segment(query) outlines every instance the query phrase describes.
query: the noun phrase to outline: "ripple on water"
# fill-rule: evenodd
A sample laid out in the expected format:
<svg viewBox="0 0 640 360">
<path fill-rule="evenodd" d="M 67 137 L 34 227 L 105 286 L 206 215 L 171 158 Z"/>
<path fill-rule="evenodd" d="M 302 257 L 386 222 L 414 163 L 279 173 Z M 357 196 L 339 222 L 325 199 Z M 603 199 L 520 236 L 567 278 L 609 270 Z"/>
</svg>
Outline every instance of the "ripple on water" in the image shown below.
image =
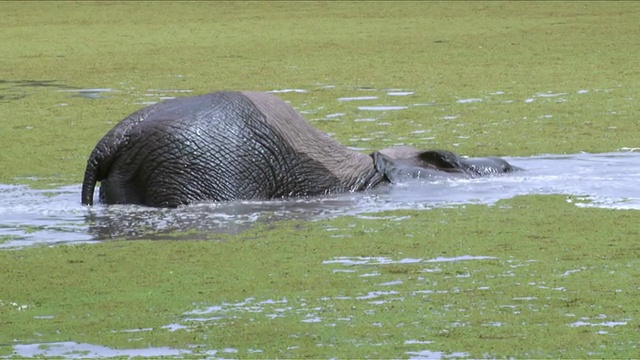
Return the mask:
<svg viewBox="0 0 640 360">
<path fill-rule="evenodd" d="M 340 117 L 345 115 L 345 113 L 333 113 L 331 114 L 325 115 L 325 118 L 329 118 L 327 119 L 333 118 Z"/>
<path fill-rule="evenodd" d="M 189 89 L 148 89 L 147 91 L 151 93 L 190 93 L 194 91 L 190 89 Z"/>
<path fill-rule="evenodd" d="M 459 99 L 455 102 L 462 104 L 478 102 L 482 102 L 483 100 L 479 98 L 470 98 L 466 99 Z"/>
<path fill-rule="evenodd" d="M 451 262 L 473 260 L 496 259 L 495 257 L 487 256 L 481 256 L 461 255 L 463 256 L 451 257 L 437 257 L 432 259 L 410 258 L 405 258 L 396 260 L 386 257 L 349 257 L 345 256 L 341 257 L 336 257 L 330 260 L 324 260 L 321 264 L 338 264 L 350 266 L 351 265 L 374 265 L 397 264 L 408 264 L 442 262 Z"/>
<path fill-rule="evenodd" d="M 470 354 L 463 352 L 458 352 L 448 353 L 436 351 L 426 350 L 420 351 L 413 351 L 405 352 L 405 354 L 409 355 L 409 359 L 415 360 L 428 359 L 435 359 L 456 358 L 465 358 L 470 356 Z"/>
<path fill-rule="evenodd" d="M 331 260 L 323 260 L 322 264 L 330 264 L 353 265 L 363 265 L 392 264 L 402 264 L 417 263 L 423 260 L 421 259 L 415 259 L 409 258 L 397 260 L 393 260 L 387 257 L 348 257 L 336 257 Z"/>
<path fill-rule="evenodd" d="M 412 95 L 415 93 L 412 91 L 391 91 L 387 92 L 388 97 L 389 96 L 407 96 Z"/>
<path fill-rule="evenodd" d="M 26 357 L 30 358 L 39 357 L 63 357 L 69 359 L 100 358 L 121 357 L 136 357 L 155 358 L 165 356 L 192 355 L 193 351 L 185 349 L 176 349 L 168 347 L 155 347 L 140 349 L 114 349 L 104 346 L 84 343 L 69 342 L 62 342 L 27 344 L 19 344 L 13 346 L 13 356 Z M 219 351 L 215 350 L 210 350 L 202 353 L 206 355 L 214 355 Z"/>
<path fill-rule="evenodd" d="M 108 88 L 89 88 L 85 89 L 68 89 L 60 90 L 58 91 L 72 93 L 76 96 L 91 99 L 96 99 L 105 97 L 105 94 L 108 93 L 115 92 L 115 90 Z"/>
<path fill-rule="evenodd" d="M 629 323 L 626 321 L 613 321 L 594 323 L 582 321 L 577 321 L 568 325 L 571 327 L 592 326 L 590 327 L 596 326 L 611 327 L 627 325 Z"/>
<path fill-rule="evenodd" d="M 382 106 L 358 106 L 358 110 L 367 111 L 389 111 L 406 109 L 409 107 L 405 106 L 384 106 L 380 105 Z"/>
<path fill-rule="evenodd" d="M 379 119 L 371 118 L 357 118 L 359 119 L 354 119 L 354 122 L 374 122 L 378 120 Z"/>
<path fill-rule="evenodd" d="M 378 99 L 378 96 L 360 96 L 356 97 L 346 97 L 338 98 L 338 101 L 343 102 L 358 101 L 369 100 L 373 100 Z"/>
<path fill-rule="evenodd" d="M 361 193 L 352 193 L 312 198 L 196 204 L 175 209 L 160 209 L 128 205 L 106 206 L 98 204 L 90 208 L 79 204 L 80 184 L 50 189 L 33 189 L 24 185 L 0 185 L 0 240 L 0 248 L 27 246 L 40 243 L 50 244 L 88 242 L 117 238 L 184 239 L 205 239 L 216 233 L 234 234 L 249 228 L 260 222 L 270 222 L 285 219 L 322 219 L 347 215 L 370 219 L 382 219 L 376 213 L 389 210 L 406 209 L 422 210 L 473 203 L 490 205 L 499 200 L 527 194 L 565 194 L 579 197 L 571 201 L 577 206 L 640 210 L 640 187 L 636 186 L 640 173 L 640 153 L 631 151 L 598 154 L 542 155 L 531 157 L 505 157 L 508 162 L 527 170 L 501 176 L 467 179 L 436 179 L 406 182 Z M 343 261 L 369 261 L 373 260 L 350 258 Z M 388 218 L 401 221 L 407 217 Z M 622 148 L 633 151 L 637 148 Z"/>
<path fill-rule="evenodd" d="M 275 90 L 265 91 L 268 93 L 307 93 L 308 91 L 309 90 L 299 89 L 273 89 Z"/>
</svg>

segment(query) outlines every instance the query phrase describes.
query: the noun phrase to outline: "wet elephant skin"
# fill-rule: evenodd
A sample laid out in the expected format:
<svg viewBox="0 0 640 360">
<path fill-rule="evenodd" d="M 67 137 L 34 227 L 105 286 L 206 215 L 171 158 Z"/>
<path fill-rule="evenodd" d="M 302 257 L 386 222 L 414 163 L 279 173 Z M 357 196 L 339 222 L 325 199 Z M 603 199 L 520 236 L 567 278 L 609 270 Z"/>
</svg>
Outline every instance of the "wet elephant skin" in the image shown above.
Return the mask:
<svg viewBox="0 0 640 360">
<path fill-rule="evenodd" d="M 364 190 L 386 183 L 398 181 L 403 173 L 413 177 L 425 170 L 474 176 L 514 171 L 504 160 L 498 158 L 476 159 L 465 159 L 445 150 L 420 151 L 412 148 L 384 149 L 368 155 L 348 149 L 311 125 L 288 104 L 272 94 L 256 92 L 222 92 L 167 100 L 135 112 L 121 121 L 100 140 L 90 155 L 84 177 L 81 202 L 91 206 L 96 183 L 100 181 L 100 201 L 109 204 L 138 204 L 161 207 L 171 207 L 201 201 L 220 201 L 309 196 Z"/>
</svg>

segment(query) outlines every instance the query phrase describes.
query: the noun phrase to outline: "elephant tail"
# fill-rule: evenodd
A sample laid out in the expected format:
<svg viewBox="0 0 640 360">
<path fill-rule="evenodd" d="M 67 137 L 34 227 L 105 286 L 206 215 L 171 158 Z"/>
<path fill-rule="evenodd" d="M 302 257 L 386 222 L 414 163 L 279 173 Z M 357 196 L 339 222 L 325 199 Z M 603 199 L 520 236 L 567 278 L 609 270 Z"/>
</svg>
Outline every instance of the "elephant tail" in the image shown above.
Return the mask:
<svg viewBox="0 0 640 360">
<path fill-rule="evenodd" d="M 99 162 L 97 158 L 93 154 L 90 158 L 87 163 L 83 181 L 81 197 L 81 201 L 83 205 L 93 205 L 93 197 L 95 186 L 97 182 L 98 171 L 99 167 Z"/>
</svg>

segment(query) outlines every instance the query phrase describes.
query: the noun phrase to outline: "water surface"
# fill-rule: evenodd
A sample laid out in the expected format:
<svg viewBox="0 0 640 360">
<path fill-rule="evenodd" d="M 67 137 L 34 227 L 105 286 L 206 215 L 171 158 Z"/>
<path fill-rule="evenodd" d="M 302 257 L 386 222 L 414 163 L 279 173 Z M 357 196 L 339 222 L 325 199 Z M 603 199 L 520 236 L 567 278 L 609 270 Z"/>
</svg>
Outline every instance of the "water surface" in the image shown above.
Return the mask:
<svg viewBox="0 0 640 360">
<path fill-rule="evenodd" d="M 398 184 L 362 193 L 353 193 L 322 197 L 266 201 L 250 201 L 196 204 L 175 209 L 160 209 L 128 205 L 106 206 L 99 204 L 91 208 L 80 205 L 81 184 L 39 191 L 23 185 L 0 185 L 0 236 L 10 239 L 0 245 L 5 248 L 42 244 L 89 242 L 121 238 L 182 239 L 198 239 L 210 237 L 212 233 L 238 233 L 258 223 L 287 219 L 300 219 L 315 220 L 339 216 L 353 215 L 372 220 L 380 218 L 374 213 L 385 210 L 406 209 L 428 210 L 439 207 L 476 203 L 490 205 L 499 200 L 527 194 L 562 194 L 578 196 L 584 200 L 575 202 L 577 206 L 619 209 L 640 209 L 640 188 L 636 185 L 640 174 L 640 153 L 627 151 L 598 154 L 546 155 L 530 157 L 505 157 L 507 161 L 527 171 L 497 176 L 471 179 L 437 179 Z"/>
</svg>

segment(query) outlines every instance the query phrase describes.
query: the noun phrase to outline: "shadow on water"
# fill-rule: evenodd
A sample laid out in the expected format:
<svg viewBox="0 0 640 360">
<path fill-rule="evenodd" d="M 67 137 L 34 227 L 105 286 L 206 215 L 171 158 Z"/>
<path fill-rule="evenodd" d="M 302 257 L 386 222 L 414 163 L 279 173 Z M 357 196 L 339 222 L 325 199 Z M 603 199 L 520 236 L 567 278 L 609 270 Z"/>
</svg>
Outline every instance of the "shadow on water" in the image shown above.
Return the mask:
<svg viewBox="0 0 640 360">
<path fill-rule="evenodd" d="M 631 151 L 599 154 L 548 155 L 529 157 L 504 158 L 527 171 L 498 176 L 472 179 L 442 179 L 398 184 L 366 193 L 353 193 L 322 197 L 266 201 L 251 201 L 195 204 L 174 209 L 161 209 L 126 205 L 85 207 L 79 203 L 80 185 L 66 186 L 51 190 L 38 190 L 16 185 L 0 185 L 0 238 L 5 240 L 0 246 L 6 248 L 42 244 L 89 242 L 121 238 L 134 239 L 208 239 L 213 234 L 235 234 L 259 223 L 269 223 L 284 219 L 314 220 L 350 215 L 371 218 L 378 211 L 401 209 L 427 209 L 473 203 L 490 205 L 501 199 L 530 194 L 563 194 L 583 197 L 584 201 L 575 205 L 620 209 L 640 209 L 640 189 L 636 185 L 640 172 L 640 154 Z"/>
<path fill-rule="evenodd" d="M 79 88 L 60 83 L 58 80 L 0 80 L 0 101 L 18 100 L 31 95 L 35 94 L 33 90 L 35 88 L 57 89 L 57 91 L 68 92 L 71 96 L 91 99 L 95 99 L 104 97 L 104 93 L 112 92 L 114 90 L 107 88 L 95 88 L 87 89 Z"/>
<path fill-rule="evenodd" d="M 24 98 L 31 93 L 25 88 L 34 88 L 38 87 L 64 89 L 71 89 L 71 87 L 65 84 L 61 84 L 56 80 L 0 80 L 0 101 L 18 100 Z"/>
</svg>

